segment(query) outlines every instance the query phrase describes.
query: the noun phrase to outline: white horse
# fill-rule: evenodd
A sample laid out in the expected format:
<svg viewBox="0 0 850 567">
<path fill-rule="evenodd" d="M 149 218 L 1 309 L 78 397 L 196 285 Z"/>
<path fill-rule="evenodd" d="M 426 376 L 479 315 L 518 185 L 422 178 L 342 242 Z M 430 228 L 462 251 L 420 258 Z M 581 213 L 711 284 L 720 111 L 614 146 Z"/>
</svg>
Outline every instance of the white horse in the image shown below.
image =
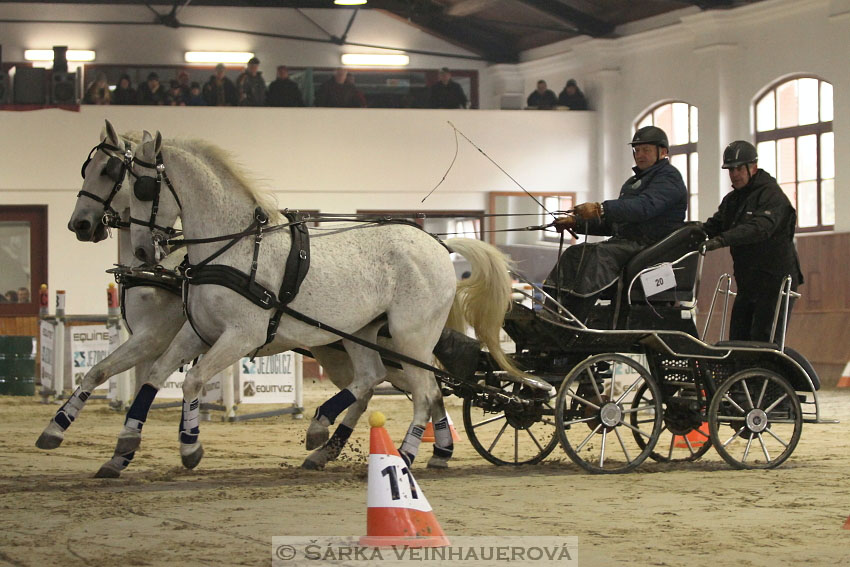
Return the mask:
<svg viewBox="0 0 850 567">
<path fill-rule="evenodd" d="M 273 311 L 224 285 L 191 285 L 187 307 L 190 317 L 163 355 L 153 365 L 147 382 L 156 390 L 174 369 L 204 352 L 206 356 L 188 372 L 183 386 L 184 408 L 181 426 L 181 455 L 188 457 L 200 450 L 196 396 L 207 379 L 260 346 L 260 356 L 299 347 L 311 349 L 337 341 L 339 336 L 325 329 L 333 328 L 347 334 L 343 342 L 355 373 L 351 384 L 319 407 L 307 433 L 308 442 L 327 438 L 329 426 L 343 410 L 354 403 L 365 404 L 373 387 L 388 376 L 378 353 L 360 342 L 375 342 L 379 326 L 388 323 L 394 350 L 402 356 L 403 375 L 393 377 L 394 385 L 413 394 L 414 417 L 400 450 L 409 461 L 414 459 L 429 415 L 437 431 L 434 455 L 428 465 L 443 466 L 451 453 L 450 431 L 436 426 L 447 420 L 439 389 L 432 373 L 409 360 L 431 363 L 434 346 L 446 322 L 454 300 L 458 299 L 455 314 L 465 313 L 494 358 L 504 367 L 518 373 L 499 347 L 498 333 L 510 300 L 510 281 L 505 257 L 492 246 L 473 239 L 451 239 L 446 244 L 473 262 L 473 278 L 458 285 L 449 255 L 437 240 L 414 226 L 399 224 L 350 225 L 320 232 L 311 239 L 310 267 L 290 308 L 323 324 L 320 328 L 284 314 L 272 342 L 264 346 Z M 255 187 L 222 150 L 202 141 L 187 141 L 163 147 L 159 133 L 154 140 L 146 133 L 133 161 L 138 178 L 131 203 L 132 217 L 150 225 L 169 226 L 181 215 L 184 234 L 190 241 L 241 232 L 264 216 L 273 224 L 281 220 L 273 196 Z M 260 244 L 253 236 L 222 241 L 191 242 L 187 247 L 191 267 L 187 277 L 200 277 L 199 265 L 227 266 L 244 274 L 246 288 L 253 281 L 275 297 L 284 278 L 284 266 L 293 240 L 288 230 L 266 230 Z M 138 259 L 154 259 L 156 252 L 149 228 L 135 224 L 130 232 Z M 131 424 L 121 432 L 125 450 L 136 447 L 141 437 Z M 163 169 L 173 183 L 178 201 L 162 188 Z"/>
<path fill-rule="evenodd" d="M 146 381 L 150 366 L 165 350 L 185 321 L 181 297 L 161 287 L 141 285 L 128 288 L 122 300 L 128 326 L 133 333 L 128 341 L 92 368 L 69 399 L 57 412 L 36 442 L 37 447 L 48 450 L 58 448 L 63 441 L 65 432 L 83 408 L 92 391 L 112 376 L 136 366 L 136 392 Z M 111 123 L 107 122 L 100 141 L 82 168 L 84 181 L 68 225 L 80 241 L 98 242 L 107 236 L 107 228 L 103 223 L 105 214 L 120 215 L 130 204 L 129 189 L 121 189 L 122 184 L 130 183 L 123 171 L 116 167 L 115 160 L 129 159 L 142 134 L 128 133 L 119 137 Z M 332 382 L 343 389 L 354 376 L 346 354 L 333 348 L 319 347 L 312 353 L 327 372 Z M 343 444 L 337 438 L 336 443 L 326 443 L 308 456 L 303 465 L 307 468 L 320 468 L 338 456 Z M 112 459 L 98 471 L 98 477 L 117 477 L 132 459 L 133 452 L 116 452 Z M 352 429 L 365 408 L 365 404 L 359 404 L 348 411 L 342 423 Z M 177 252 L 166 257 L 160 264 L 171 271 L 182 261 L 184 252 Z M 199 459 L 183 462 L 186 467 L 195 467 Z M 123 155 L 129 149 L 130 155 Z"/>
</svg>

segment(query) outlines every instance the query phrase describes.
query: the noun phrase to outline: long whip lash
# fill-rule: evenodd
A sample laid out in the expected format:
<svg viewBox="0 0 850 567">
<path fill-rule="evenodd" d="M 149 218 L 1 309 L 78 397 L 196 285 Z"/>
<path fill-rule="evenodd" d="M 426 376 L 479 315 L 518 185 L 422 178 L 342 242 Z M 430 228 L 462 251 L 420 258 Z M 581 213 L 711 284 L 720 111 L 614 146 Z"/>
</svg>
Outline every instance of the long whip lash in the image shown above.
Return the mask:
<svg viewBox="0 0 850 567">
<path fill-rule="evenodd" d="M 458 147 L 457 134 L 461 136 L 504 174 L 538 205 L 546 213 L 554 217 L 558 216 L 544 207 L 542 203 L 527 190 L 512 176 L 477 145 L 455 126 L 451 121 L 446 121 L 453 129 L 455 133 L 455 154 L 449 167 L 440 182 L 423 198 L 421 202 L 425 201 L 443 182 L 452 168 L 456 160 L 458 152 Z"/>
</svg>

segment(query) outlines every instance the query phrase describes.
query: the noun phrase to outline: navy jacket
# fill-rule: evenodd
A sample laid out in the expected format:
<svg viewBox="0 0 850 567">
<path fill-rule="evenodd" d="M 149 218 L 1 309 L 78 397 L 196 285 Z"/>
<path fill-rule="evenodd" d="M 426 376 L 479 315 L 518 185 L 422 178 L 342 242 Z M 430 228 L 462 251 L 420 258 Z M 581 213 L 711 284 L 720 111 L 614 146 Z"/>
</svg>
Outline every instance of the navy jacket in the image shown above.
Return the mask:
<svg viewBox="0 0 850 567">
<path fill-rule="evenodd" d="M 741 286 L 741 281 L 757 280 L 757 272 L 781 276 L 793 274 L 801 284 L 803 280 L 793 240 L 796 226 L 796 211 L 773 177 L 760 168 L 745 187 L 731 192 L 724 197 L 717 212 L 703 224 L 708 237 L 719 237 L 730 247 L 736 279 Z"/>
<path fill-rule="evenodd" d="M 593 234 L 617 236 L 648 245 L 660 240 L 684 224 L 688 202 L 688 192 L 680 173 L 668 160 L 664 159 L 642 171 L 633 167 L 635 175 L 629 178 L 622 187 L 618 199 L 603 201 L 604 213 L 603 223 L 589 233 Z"/>
</svg>

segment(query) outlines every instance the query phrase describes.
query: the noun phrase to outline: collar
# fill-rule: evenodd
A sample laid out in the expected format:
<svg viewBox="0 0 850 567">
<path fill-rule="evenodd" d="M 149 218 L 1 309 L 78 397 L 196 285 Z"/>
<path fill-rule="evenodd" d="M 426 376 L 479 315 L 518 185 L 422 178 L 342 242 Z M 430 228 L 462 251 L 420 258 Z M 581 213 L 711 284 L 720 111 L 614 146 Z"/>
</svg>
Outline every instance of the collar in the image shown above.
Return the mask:
<svg viewBox="0 0 850 567">
<path fill-rule="evenodd" d="M 632 169 L 635 174 L 634 177 L 636 179 L 640 178 L 653 171 L 659 168 L 664 164 L 669 163 L 667 158 L 660 158 L 656 163 L 649 167 L 644 170 L 640 170 L 637 166 L 633 166 Z"/>
</svg>

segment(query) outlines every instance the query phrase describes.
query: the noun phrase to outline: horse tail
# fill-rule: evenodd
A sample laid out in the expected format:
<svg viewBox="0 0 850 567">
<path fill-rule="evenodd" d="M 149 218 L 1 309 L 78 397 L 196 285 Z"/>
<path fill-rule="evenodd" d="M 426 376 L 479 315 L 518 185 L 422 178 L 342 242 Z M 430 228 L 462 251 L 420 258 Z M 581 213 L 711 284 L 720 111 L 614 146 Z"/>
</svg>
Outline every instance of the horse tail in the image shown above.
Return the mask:
<svg viewBox="0 0 850 567">
<path fill-rule="evenodd" d="M 513 374 L 525 375 L 508 357 L 501 347 L 499 337 L 506 313 L 511 307 L 512 280 L 509 273 L 510 263 L 509 259 L 495 247 L 480 240 L 467 238 L 453 238 L 445 241 L 446 246 L 464 257 L 471 265 L 471 274 L 469 278 L 458 281 L 456 293 L 446 326 L 463 332 L 467 322 L 472 326 L 478 339 L 485 345 L 500 368 Z"/>
</svg>

